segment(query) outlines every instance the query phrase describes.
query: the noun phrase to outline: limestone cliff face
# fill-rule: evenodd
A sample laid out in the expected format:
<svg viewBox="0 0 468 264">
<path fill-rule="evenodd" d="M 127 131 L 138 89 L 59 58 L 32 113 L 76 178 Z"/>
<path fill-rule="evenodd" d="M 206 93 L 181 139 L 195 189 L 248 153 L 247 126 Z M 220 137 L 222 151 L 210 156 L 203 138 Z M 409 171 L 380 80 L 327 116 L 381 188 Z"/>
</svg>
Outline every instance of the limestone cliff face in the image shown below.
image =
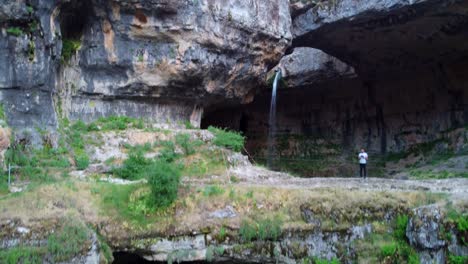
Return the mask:
<svg viewBox="0 0 468 264">
<path fill-rule="evenodd" d="M 267 71 L 278 62 L 291 41 L 289 6 L 287 0 L 263 1 L 228 0 L 224 1 L 197 0 L 109 1 L 92 0 L 86 1 L 67 1 L 39 0 L 28 3 L 24 1 L 1 1 L 0 20 L 2 28 L 0 63 L 0 93 L 10 124 L 15 127 L 30 128 L 37 126 L 50 129 L 57 125 L 57 116 L 88 120 L 101 116 L 114 114 L 147 117 L 156 121 L 173 122 L 189 120 L 198 126 L 204 106 L 221 100 L 245 103 L 252 101 L 255 92 L 265 77 Z M 66 44 L 72 39 L 79 48 L 76 52 Z M 70 52 L 71 58 L 61 56 L 63 52 Z"/>
<path fill-rule="evenodd" d="M 465 59 L 468 55 L 466 33 L 468 1 L 337 0 L 333 1 L 291 1 L 291 8 L 293 43 L 279 64 L 288 87 L 280 90 L 277 99 L 277 155 L 290 163 L 290 159 L 311 162 L 324 155 L 352 155 L 358 148 L 365 147 L 375 157 L 391 152 L 403 152 L 418 144 L 440 140 L 444 132 L 468 125 L 468 80 L 465 73 L 468 66 Z M 249 139 L 248 148 L 259 160 L 265 155 L 268 113 L 270 105 L 270 91 L 264 91 L 253 104 L 237 109 L 224 109 L 220 107 L 206 110 L 204 124 L 217 124 L 243 130 Z M 348 160 L 340 158 L 338 164 L 326 166 L 335 168 L 328 173 L 321 172 L 314 176 L 351 174 L 337 168 Z"/>
</svg>

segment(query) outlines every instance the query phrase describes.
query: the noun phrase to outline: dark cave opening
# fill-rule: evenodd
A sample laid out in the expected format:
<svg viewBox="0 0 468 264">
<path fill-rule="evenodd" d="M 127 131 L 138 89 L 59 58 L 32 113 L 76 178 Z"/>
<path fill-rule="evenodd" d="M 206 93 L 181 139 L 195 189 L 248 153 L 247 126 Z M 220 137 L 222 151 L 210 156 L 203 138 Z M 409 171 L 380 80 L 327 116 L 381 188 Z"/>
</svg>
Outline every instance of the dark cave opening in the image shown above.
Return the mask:
<svg viewBox="0 0 468 264">
<path fill-rule="evenodd" d="M 89 21 L 91 14 L 92 10 L 90 1 L 84 0 L 86 1 L 71 1 L 64 4 L 60 6 L 60 13 L 59 18 L 60 28 L 62 39 L 70 39 L 79 40 L 83 34 L 86 27 Z"/>
<path fill-rule="evenodd" d="M 118 251 L 113 253 L 114 260 L 112 264 L 165 264 L 170 262 L 168 261 L 149 261 L 145 259 L 136 253 L 128 252 L 120 252 Z M 182 261 L 175 259 L 171 262 L 177 263 L 200 264 L 212 263 L 219 264 L 233 264 L 238 263 L 247 264 L 252 263 L 247 261 L 226 260 L 222 260 L 204 261 Z"/>
</svg>

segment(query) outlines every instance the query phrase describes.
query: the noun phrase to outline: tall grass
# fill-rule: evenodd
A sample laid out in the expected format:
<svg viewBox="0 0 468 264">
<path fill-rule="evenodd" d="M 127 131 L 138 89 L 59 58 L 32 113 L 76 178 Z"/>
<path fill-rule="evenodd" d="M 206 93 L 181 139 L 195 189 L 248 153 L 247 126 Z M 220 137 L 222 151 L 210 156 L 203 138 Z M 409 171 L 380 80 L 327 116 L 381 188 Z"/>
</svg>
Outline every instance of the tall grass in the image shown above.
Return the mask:
<svg viewBox="0 0 468 264">
<path fill-rule="evenodd" d="M 225 147 L 233 150 L 237 152 L 240 152 L 244 147 L 245 141 L 245 137 L 240 134 L 241 133 L 226 130 L 224 129 L 216 128 L 211 126 L 207 129 L 213 133 L 215 137 L 213 141 L 214 144 L 218 146 Z"/>
</svg>

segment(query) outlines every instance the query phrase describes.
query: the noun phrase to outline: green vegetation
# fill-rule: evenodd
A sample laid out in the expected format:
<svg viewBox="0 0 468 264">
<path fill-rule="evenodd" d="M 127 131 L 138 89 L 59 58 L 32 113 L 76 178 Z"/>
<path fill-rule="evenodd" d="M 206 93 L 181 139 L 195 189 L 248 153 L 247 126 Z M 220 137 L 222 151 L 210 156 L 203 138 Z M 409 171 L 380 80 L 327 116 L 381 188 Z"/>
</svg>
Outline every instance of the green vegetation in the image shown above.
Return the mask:
<svg viewBox="0 0 468 264">
<path fill-rule="evenodd" d="M 19 27 L 11 27 L 7 28 L 6 32 L 9 34 L 13 35 L 17 37 L 23 35 L 24 33 L 24 31 Z"/>
<path fill-rule="evenodd" d="M 152 205 L 157 209 L 163 209 L 169 207 L 177 198 L 180 181 L 180 168 L 173 164 L 162 161 L 158 161 L 150 166 L 148 172 L 148 181 L 151 189 Z"/>
<path fill-rule="evenodd" d="M 134 180 L 143 178 L 144 176 L 143 174 L 150 165 L 151 165 L 152 161 L 144 157 L 144 153 L 142 151 L 130 152 L 128 159 L 125 160 L 122 166 L 113 170 L 113 173 L 121 178 L 126 179 L 130 179 Z"/>
<path fill-rule="evenodd" d="M 195 129 L 195 128 L 189 120 L 188 120 L 186 121 L 185 122 L 185 128 L 188 129 Z"/>
<path fill-rule="evenodd" d="M 88 229 L 83 223 L 79 223 L 70 219 L 66 219 L 64 225 L 57 231 L 48 236 L 46 247 L 27 247 L 21 246 L 5 250 L 0 250 L 0 263 L 11 264 L 15 264 L 19 263 L 28 264 L 42 263 L 46 255 L 50 255 L 54 263 L 55 262 L 60 262 L 69 260 L 81 253 L 84 253 L 88 248 L 90 244 L 90 234 Z"/>
<path fill-rule="evenodd" d="M 0 250 L 0 263 L 9 264 L 16 264 L 20 263 L 27 264 L 38 264 L 43 263 L 43 259 L 46 254 L 46 249 L 42 248 L 30 247 L 17 247 L 6 250 Z"/>
<path fill-rule="evenodd" d="M 30 40 L 28 44 L 28 57 L 29 61 L 33 61 L 35 57 L 35 42 L 32 40 Z"/>
<path fill-rule="evenodd" d="M 208 185 L 207 187 L 206 185 L 203 191 L 203 195 L 207 197 L 215 196 L 224 194 L 225 190 L 222 188 L 218 186 L 214 185 Z"/>
<path fill-rule="evenodd" d="M 339 264 L 340 262 L 337 258 L 333 258 L 332 260 L 323 259 L 315 258 L 313 259 L 314 263 L 313 261 L 314 264 Z M 312 263 L 311 261 L 311 264 L 312 264 Z"/>
<path fill-rule="evenodd" d="M 6 118 L 6 117 L 4 109 L 4 105 L 0 103 L 0 120 L 5 120 Z"/>
<path fill-rule="evenodd" d="M 203 143 L 199 141 L 193 142 L 195 141 L 191 141 L 190 136 L 189 134 L 184 133 L 182 134 L 177 134 L 175 138 L 176 143 L 181 146 L 183 150 L 185 155 L 187 156 L 191 155 L 195 153 L 195 147 L 200 145 Z"/>
<path fill-rule="evenodd" d="M 218 257 L 223 255 L 225 250 L 224 247 L 220 246 L 217 247 L 213 246 L 209 246 L 206 251 L 206 255 L 205 255 L 207 262 L 212 262 L 216 256 L 217 257 Z"/>
<path fill-rule="evenodd" d="M 247 219 L 243 220 L 239 229 L 239 233 L 241 240 L 245 242 L 249 242 L 255 240 L 259 240 L 264 241 L 269 240 L 273 241 L 277 240 L 280 236 L 282 231 L 281 232 L 282 220 L 278 217 L 266 217 L 253 221 Z"/>
<path fill-rule="evenodd" d="M 381 260 L 386 259 L 390 259 L 394 263 L 398 263 L 405 262 L 409 264 L 416 264 L 420 262 L 419 257 L 416 252 L 408 243 L 406 236 L 406 229 L 409 219 L 407 215 L 399 215 L 396 217 L 395 224 L 393 234 L 393 238 L 389 240 L 380 247 L 380 256 Z"/>
<path fill-rule="evenodd" d="M 87 242 L 89 241 L 90 235 L 89 231 L 84 224 L 75 222 L 69 218 L 59 231 L 50 235 L 48 239 L 47 245 L 47 249 L 48 253 L 52 254 L 54 262 L 59 262 L 68 260 L 77 255 L 84 252 L 87 248 Z"/>
<path fill-rule="evenodd" d="M 448 221 L 449 224 L 456 229 L 456 230 L 459 235 L 457 236 L 459 239 L 462 245 L 468 246 L 468 214 L 459 213 L 452 208 L 450 207 L 447 215 Z"/>
<path fill-rule="evenodd" d="M 410 171 L 410 174 L 412 178 L 417 179 L 439 179 L 460 178 L 468 178 L 468 172 L 452 172 L 444 170 L 435 172 L 436 171 L 429 170 L 425 170 L 415 169 Z"/>
<path fill-rule="evenodd" d="M 78 51 L 81 46 L 81 42 L 80 40 L 68 39 L 63 39 L 62 46 L 62 63 L 64 63 L 69 62 L 72 56 Z"/>
<path fill-rule="evenodd" d="M 233 150 L 234 151 L 239 152 L 244 148 L 245 138 L 240 133 L 217 128 L 211 126 L 207 129 L 215 135 L 215 138 L 213 142 L 216 145 L 221 147 L 225 147 Z"/>
<path fill-rule="evenodd" d="M 448 256 L 448 264 L 464 264 L 468 263 L 468 256 L 457 256 L 450 254 Z"/>
</svg>

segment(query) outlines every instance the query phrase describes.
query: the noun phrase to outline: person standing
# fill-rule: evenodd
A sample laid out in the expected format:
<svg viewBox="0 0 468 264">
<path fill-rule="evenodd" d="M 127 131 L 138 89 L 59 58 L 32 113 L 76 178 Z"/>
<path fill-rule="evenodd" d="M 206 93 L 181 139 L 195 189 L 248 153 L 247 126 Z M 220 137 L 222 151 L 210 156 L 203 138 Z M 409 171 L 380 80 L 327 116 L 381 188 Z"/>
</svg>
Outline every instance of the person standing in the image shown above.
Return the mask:
<svg viewBox="0 0 468 264">
<path fill-rule="evenodd" d="M 363 178 L 361 177 L 367 178 L 367 169 L 366 167 L 368 159 L 368 155 L 365 151 L 365 149 L 361 149 L 361 151 L 358 156 L 360 167 L 360 177 Z"/>
</svg>

